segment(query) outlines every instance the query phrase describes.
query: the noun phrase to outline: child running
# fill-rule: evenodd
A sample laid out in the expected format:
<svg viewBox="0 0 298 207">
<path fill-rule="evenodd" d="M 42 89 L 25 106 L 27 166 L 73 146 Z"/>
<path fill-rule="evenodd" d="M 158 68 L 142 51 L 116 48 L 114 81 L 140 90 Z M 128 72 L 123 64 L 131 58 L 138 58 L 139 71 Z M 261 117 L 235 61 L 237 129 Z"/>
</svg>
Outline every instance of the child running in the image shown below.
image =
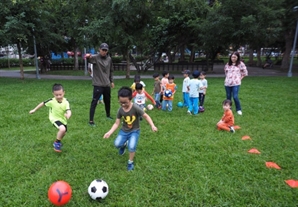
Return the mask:
<svg viewBox="0 0 298 207">
<path fill-rule="evenodd" d="M 122 127 L 119 132 L 114 142 L 115 147 L 119 150 L 119 155 L 123 155 L 127 145 L 129 152 L 129 158 L 127 166 L 127 170 L 130 171 L 134 169 L 134 159 L 137 146 L 140 134 L 140 125 L 139 118 L 142 117 L 150 124 L 152 131 L 157 131 L 157 129 L 149 115 L 145 113 L 142 109 L 135 104 L 131 102 L 132 98 L 132 92 L 131 88 L 127 87 L 122 87 L 118 92 L 118 100 L 121 106 L 118 110 L 117 115 L 115 122 L 111 128 L 108 132 L 104 134 L 103 138 L 109 138 L 113 133 L 119 126 L 122 118 Z"/>
<path fill-rule="evenodd" d="M 132 96 L 134 99 L 134 103 L 136 103 L 141 109 L 145 111 L 146 107 L 146 100 L 147 98 L 151 101 L 153 105 L 156 105 L 156 103 L 154 99 L 144 90 L 143 89 L 143 85 L 140 83 L 136 83 L 135 92 L 133 92 Z"/>
<path fill-rule="evenodd" d="M 64 96 L 65 92 L 63 86 L 60 84 L 54 84 L 52 88 L 52 90 L 54 97 L 46 101 L 42 102 L 29 112 L 31 114 L 35 113 L 37 110 L 44 106 L 48 107 L 49 109 L 49 118 L 51 122 L 58 130 L 58 131 L 55 142 L 53 143 L 54 149 L 57 152 L 61 152 L 61 145 L 62 147 L 61 141 L 62 139 L 65 135 L 67 131 L 67 121 L 71 116 L 70 104 Z"/>
<path fill-rule="evenodd" d="M 217 129 L 220 130 L 224 130 L 229 131 L 233 133 L 235 133 L 235 130 L 240 129 L 240 126 L 234 126 L 234 116 L 232 110 L 231 111 L 232 104 L 231 100 L 226 99 L 226 100 L 223 101 L 222 105 L 224 112 L 224 114 L 221 119 L 217 124 Z"/>
</svg>

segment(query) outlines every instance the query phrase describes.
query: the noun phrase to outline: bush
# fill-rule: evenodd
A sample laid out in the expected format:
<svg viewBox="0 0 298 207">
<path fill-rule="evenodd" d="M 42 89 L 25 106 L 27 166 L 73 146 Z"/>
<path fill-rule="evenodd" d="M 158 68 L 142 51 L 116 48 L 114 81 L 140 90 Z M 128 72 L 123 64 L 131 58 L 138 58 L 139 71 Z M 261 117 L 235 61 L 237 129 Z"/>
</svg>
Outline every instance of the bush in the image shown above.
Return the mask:
<svg viewBox="0 0 298 207">
<path fill-rule="evenodd" d="M 23 66 L 29 66 L 34 65 L 34 59 L 31 59 L 26 58 L 22 59 L 23 63 Z M 11 67 L 18 66 L 19 66 L 20 62 L 19 64 L 19 59 L 15 58 L 10 58 L 9 61 L 9 63 Z M 0 61 L 0 67 L 3 68 L 8 68 L 8 59 L 6 58 L 1 58 Z"/>
</svg>

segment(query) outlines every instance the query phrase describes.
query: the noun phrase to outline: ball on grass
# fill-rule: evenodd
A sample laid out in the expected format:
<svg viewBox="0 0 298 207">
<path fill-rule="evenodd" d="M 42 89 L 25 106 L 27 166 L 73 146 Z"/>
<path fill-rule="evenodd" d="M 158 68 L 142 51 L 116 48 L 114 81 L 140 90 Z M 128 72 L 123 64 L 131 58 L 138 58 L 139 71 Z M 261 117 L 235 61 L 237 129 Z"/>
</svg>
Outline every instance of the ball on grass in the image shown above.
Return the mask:
<svg viewBox="0 0 298 207">
<path fill-rule="evenodd" d="M 108 194 L 109 190 L 107 183 L 103 180 L 99 179 L 96 179 L 91 182 L 88 188 L 88 192 L 91 198 L 94 200 L 100 201 L 100 200 L 105 198 Z"/>
<path fill-rule="evenodd" d="M 148 110 L 151 110 L 155 107 L 151 104 L 148 104 L 147 107 Z"/>
<path fill-rule="evenodd" d="M 183 107 L 183 103 L 182 102 L 178 102 L 177 105 L 178 107 L 182 108 Z"/>
<path fill-rule="evenodd" d="M 72 190 L 70 186 L 67 182 L 63 181 L 57 181 L 51 185 L 48 191 L 48 198 L 52 204 L 56 205 L 57 206 L 62 206 L 66 204 L 70 201 L 72 194 Z"/>
</svg>

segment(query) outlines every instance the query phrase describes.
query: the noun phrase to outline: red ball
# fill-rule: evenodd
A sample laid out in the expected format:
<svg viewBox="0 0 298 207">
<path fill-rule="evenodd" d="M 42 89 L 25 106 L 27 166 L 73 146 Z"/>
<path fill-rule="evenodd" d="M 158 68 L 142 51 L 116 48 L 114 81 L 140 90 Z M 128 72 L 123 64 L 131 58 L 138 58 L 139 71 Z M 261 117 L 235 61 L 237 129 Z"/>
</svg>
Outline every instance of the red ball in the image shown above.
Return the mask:
<svg viewBox="0 0 298 207">
<path fill-rule="evenodd" d="M 66 182 L 64 181 L 57 181 L 51 185 L 48 191 L 48 197 L 51 203 L 57 206 L 61 206 L 67 204 L 71 198 L 72 192 L 71 186 Z"/>
</svg>

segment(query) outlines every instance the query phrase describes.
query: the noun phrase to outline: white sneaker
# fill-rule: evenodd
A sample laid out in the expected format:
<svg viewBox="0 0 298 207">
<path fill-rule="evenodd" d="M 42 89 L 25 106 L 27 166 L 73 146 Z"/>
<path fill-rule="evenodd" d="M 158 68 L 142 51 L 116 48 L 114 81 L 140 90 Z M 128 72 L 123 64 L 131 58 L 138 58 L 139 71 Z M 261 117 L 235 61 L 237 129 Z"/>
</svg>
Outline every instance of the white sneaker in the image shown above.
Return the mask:
<svg viewBox="0 0 298 207">
<path fill-rule="evenodd" d="M 236 112 L 239 114 L 237 115 L 242 115 L 242 111 L 240 110 Z"/>
</svg>

